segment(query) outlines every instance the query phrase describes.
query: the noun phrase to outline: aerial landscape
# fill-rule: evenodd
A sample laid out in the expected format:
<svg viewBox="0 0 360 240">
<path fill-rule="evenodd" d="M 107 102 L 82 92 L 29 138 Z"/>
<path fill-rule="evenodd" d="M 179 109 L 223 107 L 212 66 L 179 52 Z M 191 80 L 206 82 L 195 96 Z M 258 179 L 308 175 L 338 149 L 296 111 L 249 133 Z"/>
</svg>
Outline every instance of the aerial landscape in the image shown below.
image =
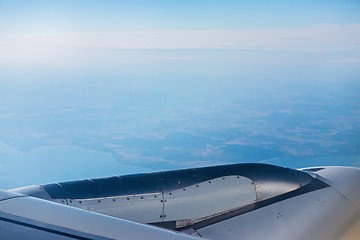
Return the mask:
<svg viewBox="0 0 360 240">
<path fill-rule="evenodd" d="M 86 1 L 23 1 L 0 2 L 0 150 L 0 189 L 9 189 L 34 184 L 135 173 L 208 166 L 231 163 L 266 163 L 293 168 L 329 165 L 351 166 L 360 167 L 360 14 L 360 3 L 355 1 L 259 1 L 252 3 L 241 1 L 134 1 Z"/>
</svg>

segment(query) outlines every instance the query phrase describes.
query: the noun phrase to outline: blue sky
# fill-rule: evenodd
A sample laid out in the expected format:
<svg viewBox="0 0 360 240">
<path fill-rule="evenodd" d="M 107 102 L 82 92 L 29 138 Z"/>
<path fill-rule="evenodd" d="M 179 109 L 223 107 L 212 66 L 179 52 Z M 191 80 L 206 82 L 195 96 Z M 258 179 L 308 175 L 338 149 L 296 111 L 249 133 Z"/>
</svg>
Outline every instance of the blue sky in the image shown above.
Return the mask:
<svg viewBox="0 0 360 240">
<path fill-rule="evenodd" d="M 0 2 L 1 10 L 1 28 L 7 31 L 107 31 L 162 30 L 219 30 L 223 29 L 232 30 L 239 29 L 301 27 L 307 27 L 311 25 L 324 23 L 343 24 L 355 23 L 359 22 L 359 15 L 360 3 L 356 1 L 265 1 L 162 1 L 40 1 L 18 1 L 4 1 Z"/>
<path fill-rule="evenodd" d="M 360 63 L 360 1 L 207 1 L 201 0 L 161 1 L 25 1 L 0 1 L 0 136 L 0 176 L 17 186 L 60 180 L 95 177 L 133 172 L 210 165 L 230 162 L 270 160 L 277 164 L 296 167 L 312 164 L 314 158 L 323 159 L 317 164 L 341 164 L 359 166 L 359 110 Z M 89 168 L 80 172 L 71 167 L 84 165 L 84 159 L 89 159 Z M 33 166 L 48 174 L 47 178 L 26 169 Z M 23 174 L 22 182 L 13 182 L 16 176 Z M 74 164 L 62 165 L 62 158 Z M 19 166 L 29 166 L 19 171 Z"/>
<path fill-rule="evenodd" d="M 313 76 L 318 79 L 338 78 L 345 79 L 357 79 L 360 75 L 359 69 L 360 63 L 360 1 L 206 1 L 201 0 L 195 1 L 59 1 L 14 1 L 0 1 L 0 60 L 1 80 L 13 75 L 15 79 L 50 79 L 49 75 L 60 74 L 68 75 L 141 74 L 148 75 L 185 74 L 218 77 L 225 76 L 270 79 L 282 78 L 287 79 Z"/>
<path fill-rule="evenodd" d="M 114 51 L 118 50 L 233 50 L 258 51 L 253 54 L 241 53 L 232 61 L 236 65 L 239 58 L 246 59 L 249 55 L 254 64 L 264 65 L 264 58 L 266 63 L 277 62 L 282 65 L 294 61 L 303 64 L 314 60 L 331 65 L 346 65 L 350 68 L 358 67 L 360 60 L 360 6 L 359 1 L 178 1 L 17 1 L 0 2 L 0 68 L 5 71 L 11 69 L 68 70 L 82 72 L 98 70 L 98 72 L 114 70 L 115 66 L 110 67 L 114 62 L 116 66 L 123 65 L 125 70 L 132 61 L 135 68 L 146 67 L 149 63 L 179 61 L 191 63 L 194 59 L 205 58 L 200 52 L 191 54 L 175 53 L 164 56 L 160 54 L 125 54 Z M 229 61 L 234 55 L 229 52 L 229 58 L 215 54 L 207 59 L 218 59 L 217 65 L 227 67 Z M 322 52 L 322 60 L 314 55 Z M 306 52 L 308 57 L 296 58 L 297 55 L 303 56 Z M 269 52 L 274 54 L 268 60 Z M 199 65 L 199 70 L 207 71 Z"/>
</svg>

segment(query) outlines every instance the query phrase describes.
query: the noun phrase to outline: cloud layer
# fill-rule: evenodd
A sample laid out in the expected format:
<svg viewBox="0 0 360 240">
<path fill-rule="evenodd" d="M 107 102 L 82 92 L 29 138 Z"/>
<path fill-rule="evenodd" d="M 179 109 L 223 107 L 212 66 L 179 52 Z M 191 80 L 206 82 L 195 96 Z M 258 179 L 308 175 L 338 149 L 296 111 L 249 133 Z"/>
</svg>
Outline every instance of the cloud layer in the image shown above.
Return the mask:
<svg viewBox="0 0 360 240">
<path fill-rule="evenodd" d="M 272 50 L 295 51 L 360 51 L 360 24 L 343 25 L 329 24 L 323 24 L 305 28 L 274 29 L 266 30 L 262 29 L 246 30 L 178 31 L 146 31 L 124 32 L 87 32 L 31 33 L 4 33 L 0 34 L 0 49 L 1 53 L 0 64 L 8 62 L 18 62 L 51 60 L 54 56 L 58 58 L 67 58 L 78 52 L 85 52 L 91 49 L 113 50 L 114 49 L 124 50 L 157 49 L 226 49 L 249 50 Z"/>
</svg>

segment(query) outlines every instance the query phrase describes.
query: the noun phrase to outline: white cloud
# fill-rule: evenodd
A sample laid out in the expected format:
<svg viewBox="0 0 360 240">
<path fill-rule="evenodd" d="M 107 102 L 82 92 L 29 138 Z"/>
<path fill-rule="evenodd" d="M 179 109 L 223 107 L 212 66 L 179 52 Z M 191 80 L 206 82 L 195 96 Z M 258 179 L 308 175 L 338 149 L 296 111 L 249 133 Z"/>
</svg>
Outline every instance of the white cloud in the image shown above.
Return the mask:
<svg viewBox="0 0 360 240">
<path fill-rule="evenodd" d="M 192 149 L 192 155 L 195 156 L 205 157 L 218 155 L 222 153 L 224 151 L 222 150 L 223 146 L 222 145 L 218 146 L 210 145 L 211 144 L 206 144 L 206 147 L 201 149 Z"/>
<path fill-rule="evenodd" d="M 146 156 L 142 156 L 137 149 L 132 149 L 122 148 L 120 149 L 115 149 L 113 154 L 112 155 L 118 162 L 123 163 L 130 163 L 134 165 L 136 165 L 140 163 L 145 164 L 149 164 L 161 162 L 166 163 L 167 163 L 171 162 L 167 160 L 160 157 Z"/>
<path fill-rule="evenodd" d="M 8 119 L 12 118 L 15 114 L 16 113 L 0 113 L 0 119 Z"/>
<path fill-rule="evenodd" d="M 34 133 L 32 134 L 31 134 L 34 139 L 39 139 L 47 137 L 49 135 L 46 133 Z"/>
<path fill-rule="evenodd" d="M 338 59 L 331 59 L 326 61 L 326 62 L 341 63 L 360 63 L 360 58 L 340 58 Z"/>
<path fill-rule="evenodd" d="M 74 62 L 89 58 L 89 49 L 120 49 L 124 50 L 137 49 L 233 49 L 256 50 L 279 50 L 302 51 L 360 51 L 360 23 L 348 25 L 325 24 L 312 26 L 307 28 L 269 29 L 238 30 L 181 31 L 146 31 L 124 32 L 95 32 L 83 33 L 79 32 L 47 33 L 0 33 L 0 64 L 4 64 L 9 62 L 24 63 L 44 62 L 49 61 L 55 63 L 68 61 L 75 58 Z"/>
<path fill-rule="evenodd" d="M 241 139 L 237 138 L 239 139 L 232 140 L 224 143 L 227 145 L 242 145 L 244 146 L 249 145 L 251 144 L 247 143 Z"/>
</svg>

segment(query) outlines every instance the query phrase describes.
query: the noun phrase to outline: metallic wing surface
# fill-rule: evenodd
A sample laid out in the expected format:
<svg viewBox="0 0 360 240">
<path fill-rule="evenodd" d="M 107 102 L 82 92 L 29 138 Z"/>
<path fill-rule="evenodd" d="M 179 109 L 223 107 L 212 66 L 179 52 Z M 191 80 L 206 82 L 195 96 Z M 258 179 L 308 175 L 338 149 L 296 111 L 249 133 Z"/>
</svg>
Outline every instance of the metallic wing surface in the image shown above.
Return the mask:
<svg viewBox="0 0 360 240">
<path fill-rule="evenodd" d="M 147 239 L 156 240 L 161 239 L 166 240 L 170 239 L 183 240 L 195 239 L 197 238 L 163 229 L 157 228 L 152 226 L 136 223 L 108 216 L 63 205 L 49 201 L 14 193 L 7 191 L 0 190 L 0 239 L 26 239 L 35 240 L 50 239 L 54 240 L 61 239 L 97 240 L 120 239 Z"/>
<path fill-rule="evenodd" d="M 212 239 L 287 239 L 291 240 L 304 239 L 358 239 L 359 234 L 360 192 L 360 169 L 341 167 L 322 167 L 297 170 L 264 164 L 234 164 L 220 166 L 131 175 L 55 183 L 25 187 L 11 190 L 11 192 L 33 197 L 16 197 L 20 199 L 42 199 L 41 204 L 52 204 L 83 213 L 126 222 L 176 235 L 174 232 L 166 232 L 164 228 L 189 234 L 179 235 L 179 239 L 191 236 Z M 8 208 L 0 206 L 0 212 Z M 56 218 L 65 221 L 63 217 Z"/>
</svg>

